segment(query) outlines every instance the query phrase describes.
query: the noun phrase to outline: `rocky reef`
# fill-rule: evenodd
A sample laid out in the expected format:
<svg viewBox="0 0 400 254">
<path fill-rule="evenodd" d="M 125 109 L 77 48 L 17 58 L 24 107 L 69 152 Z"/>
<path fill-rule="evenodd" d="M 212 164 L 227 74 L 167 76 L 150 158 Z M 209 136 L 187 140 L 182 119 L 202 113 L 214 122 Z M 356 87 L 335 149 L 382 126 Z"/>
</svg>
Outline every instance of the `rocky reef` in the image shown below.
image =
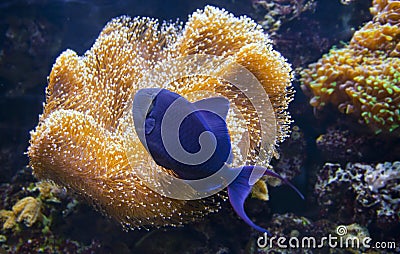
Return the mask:
<svg viewBox="0 0 400 254">
<path fill-rule="evenodd" d="M 356 222 L 368 226 L 372 226 L 391 233 L 398 232 L 400 228 L 398 224 L 400 212 L 399 200 L 400 162 L 397 161 L 392 163 L 386 162 L 373 165 L 358 163 L 349 163 L 343 168 L 338 164 L 326 163 L 319 173 L 318 181 L 315 186 L 315 192 L 318 196 L 318 202 L 321 207 L 321 212 L 335 217 L 331 219 L 344 223 L 352 223 Z"/>
</svg>

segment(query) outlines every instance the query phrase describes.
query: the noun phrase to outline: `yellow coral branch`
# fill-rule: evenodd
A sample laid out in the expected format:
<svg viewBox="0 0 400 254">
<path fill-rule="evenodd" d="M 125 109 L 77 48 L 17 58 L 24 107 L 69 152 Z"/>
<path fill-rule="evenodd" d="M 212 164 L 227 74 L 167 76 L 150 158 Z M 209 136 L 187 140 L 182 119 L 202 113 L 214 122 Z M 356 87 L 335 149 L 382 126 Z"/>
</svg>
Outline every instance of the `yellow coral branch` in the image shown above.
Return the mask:
<svg viewBox="0 0 400 254">
<path fill-rule="evenodd" d="M 377 133 L 398 131 L 400 123 L 400 31 L 399 23 L 400 19 L 400 1 L 388 0 L 374 0 L 371 12 L 374 16 L 373 20 L 365 24 L 360 30 L 356 32 L 348 45 L 340 49 L 333 49 L 316 63 L 312 64 L 301 72 L 302 89 L 313 94 L 309 104 L 319 109 L 330 103 L 338 107 L 340 112 L 353 115 Z"/>
</svg>

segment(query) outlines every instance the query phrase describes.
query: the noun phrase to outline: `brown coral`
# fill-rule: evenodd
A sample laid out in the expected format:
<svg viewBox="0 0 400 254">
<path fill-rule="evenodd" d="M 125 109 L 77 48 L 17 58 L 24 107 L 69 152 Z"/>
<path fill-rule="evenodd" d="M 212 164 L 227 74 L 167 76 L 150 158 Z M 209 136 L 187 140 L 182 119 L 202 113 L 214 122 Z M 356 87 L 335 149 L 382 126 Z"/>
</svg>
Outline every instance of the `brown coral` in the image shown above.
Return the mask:
<svg viewBox="0 0 400 254">
<path fill-rule="evenodd" d="M 42 214 L 41 213 L 41 205 L 42 205 L 41 201 L 32 197 L 25 197 L 17 202 L 13 207 L 11 211 L 5 210 L 0 210 L 0 220 L 4 220 L 3 229 L 9 229 L 13 228 L 16 224 L 16 222 L 23 222 L 26 226 L 31 227 L 37 220 L 41 218 Z"/>
<path fill-rule="evenodd" d="M 371 9 L 374 19 L 363 26 L 360 30 L 356 32 L 348 45 L 340 49 L 333 48 L 327 55 L 301 72 L 302 87 L 305 92 L 313 94 L 309 104 L 319 109 L 330 103 L 338 107 L 341 113 L 356 115 L 360 120 L 378 133 L 382 131 L 389 132 L 395 131 L 400 124 L 400 29 L 398 25 L 400 16 L 400 1 L 382 0 L 375 0 Z"/>
<path fill-rule="evenodd" d="M 3 223 L 2 229 L 4 230 L 11 229 L 15 226 L 16 222 L 16 218 L 14 213 L 13 211 L 5 210 L 0 210 L 0 219 Z"/>
<path fill-rule="evenodd" d="M 400 2 L 396 0 L 373 0 L 373 5 L 371 9 L 371 13 L 375 16 L 374 20 L 380 22 L 378 23 L 384 24 L 388 23 L 391 25 L 395 25 L 399 24 L 400 20 Z"/>
<path fill-rule="evenodd" d="M 177 200 L 165 197 L 150 189 L 144 180 L 138 176 L 138 172 L 164 170 L 155 164 L 132 130 L 131 102 L 132 94 L 150 84 L 138 81 L 147 70 L 161 68 L 157 63 L 192 54 L 211 54 L 230 58 L 249 69 L 260 81 L 270 98 L 277 121 L 277 136 L 272 137 L 274 146 L 285 138 L 288 133 L 289 114 L 285 111 L 292 97 L 290 83 L 292 76 L 290 67 L 279 53 L 272 49 L 269 40 L 258 25 L 247 17 L 237 18 L 222 10 L 210 6 L 193 13 L 183 29 L 177 24 L 168 24 L 158 25 L 158 21 L 148 18 L 130 18 L 125 16 L 114 19 L 105 26 L 92 48 L 81 57 L 71 50 L 67 50 L 59 56 L 50 74 L 45 107 L 36 129 L 31 134 L 30 146 L 28 152 L 35 176 L 41 179 L 50 179 L 59 185 L 64 186 L 82 196 L 102 212 L 116 219 L 129 228 L 152 225 L 157 226 L 182 224 L 204 214 L 219 210 L 218 195 L 206 199 L 193 201 Z M 227 125 L 233 127 L 238 122 L 249 126 L 251 148 L 253 149 L 250 157 L 242 160 L 247 161 L 257 160 L 259 152 L 270 147 L 261 147 L 259 139 L 259 118 L 249 100 L 228 83 L 211 77 L 183 77 L 168 84 L 167 88 L 189 98 L 192 92 L 197 92 L 196 98 L 210 96 L 207 92 L 219 93 L 229 98 L 242 114 L 242 119 L 234 112 Z M 230 128 L 233 145 L 237 144 L 244 135 L 241 129 Z M 157 73 L 165 76 L 164 70 L 160 69 Z"/>
<path fill-rule="evenodd" d="M 17 202 L 12 208 L 12 210 L 16 216 L 18 222 L 24 222 L 25 225 L 29 227 L 33 225 L 41 215 L 41 201 L 32 197 L 25 197 Z"/>
</svg>

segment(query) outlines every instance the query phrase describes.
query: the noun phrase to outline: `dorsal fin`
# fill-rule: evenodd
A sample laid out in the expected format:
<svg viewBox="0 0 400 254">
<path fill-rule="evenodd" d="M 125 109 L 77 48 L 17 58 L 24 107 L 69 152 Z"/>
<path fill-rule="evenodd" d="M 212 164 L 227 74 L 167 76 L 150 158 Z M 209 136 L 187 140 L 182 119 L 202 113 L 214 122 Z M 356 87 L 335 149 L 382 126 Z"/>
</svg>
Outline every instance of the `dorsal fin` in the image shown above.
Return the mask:
<svg viewBox="0 0 400 254">
<path fill-rule="evenodd" d="M 194 102 L 193 105 L 198 109 L 202 109 L 211 110 L 225 120 L 227 116 L 229 108 L 230 105 L 229 100 L 224 97 L 211 97 L 209 98 L 204 99 Z"/>
</svg>

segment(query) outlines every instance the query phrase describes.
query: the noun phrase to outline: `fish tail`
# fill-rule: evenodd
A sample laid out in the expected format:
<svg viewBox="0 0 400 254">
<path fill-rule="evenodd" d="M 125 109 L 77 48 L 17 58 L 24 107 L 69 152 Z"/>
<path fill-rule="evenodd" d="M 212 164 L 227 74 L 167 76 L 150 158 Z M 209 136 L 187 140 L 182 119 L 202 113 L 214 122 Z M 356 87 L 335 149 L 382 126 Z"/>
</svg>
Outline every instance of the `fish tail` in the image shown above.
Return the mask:
<svg viewBox="0 0 400 254">
<path fill-rule="evenodd" d="M 303 199 L 305 198 L 298 189 L 286 179 L 278 174 L 263 167 L 255 166 L 244 166 L 239 168 L 234 168 L 231 170 L 239 170 L 240 172 L 236 179 L 227 187 L 229 199 L 232 206 L 237 215 L 250 226 L 260 232 L 270 234 L 267 230 L 255 224 L 247 215 L 244 209 L 244 203 L 251 191 L 253 184 L 250 183 L 250 177 L 254 171 L 259 171 L 256 173 L 262 173 L 259 175 L 266 176 L 266 175 L 276 177 L 295 190 L 298 195 Z"/>
</svg>

